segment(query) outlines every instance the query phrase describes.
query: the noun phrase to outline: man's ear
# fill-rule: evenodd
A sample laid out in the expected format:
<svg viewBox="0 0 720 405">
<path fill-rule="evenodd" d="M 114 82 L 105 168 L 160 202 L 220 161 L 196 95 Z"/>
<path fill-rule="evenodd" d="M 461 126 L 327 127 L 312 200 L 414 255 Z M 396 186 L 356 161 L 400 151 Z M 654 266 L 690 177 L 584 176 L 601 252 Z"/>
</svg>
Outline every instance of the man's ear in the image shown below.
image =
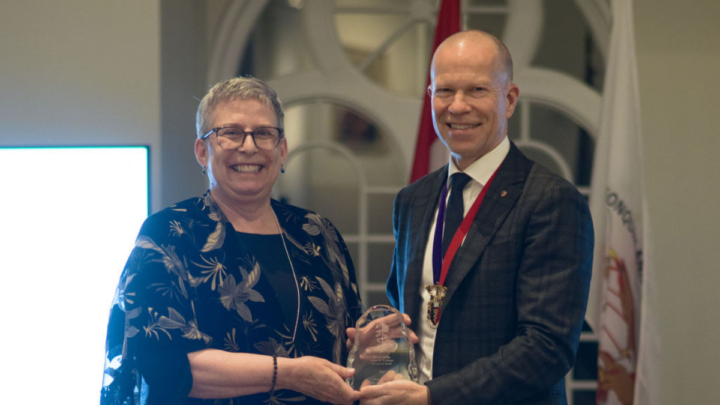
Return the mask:
<svg viewBox="0 0 720 405">
<path fill-rule="evenodd" d="M 518 86 L 512 83 L 508 87 L 507 94 L 506 92 L 507 102 L 506 115 L 506 119 L 510 119 L 513 114 L 516 107 L 519 96 L 519 90 Z"/>
<path fill-rule="evenodd" d="M 431 99 L 433 95 L 432 84 L 427 87 L 427 93 L 429 97 L 430 95 Z"/>
</svg>

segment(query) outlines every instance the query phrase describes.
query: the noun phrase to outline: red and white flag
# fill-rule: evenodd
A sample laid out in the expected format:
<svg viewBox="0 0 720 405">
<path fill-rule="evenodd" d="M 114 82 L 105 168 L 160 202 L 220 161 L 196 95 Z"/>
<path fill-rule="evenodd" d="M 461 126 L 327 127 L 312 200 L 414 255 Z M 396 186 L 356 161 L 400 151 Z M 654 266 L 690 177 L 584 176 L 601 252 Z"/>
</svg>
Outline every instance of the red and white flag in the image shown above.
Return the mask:
<svg viewBox="0 0 720 405">
<path fill-rule="evenodd" d="M 432 102 L 430 97 L 426 91 L 421 115 L 419 129 L 410 181 L 413 182 L 428 174 L 431 169 L 436 169 L 438 167 L 431 167 L 436 160 L 432 158 L 433 143 L 438 140 L 432 121 Z M 460 31 L 460 0 L 441 0 L 440 5 L 431 55 L 431 58 L 440 43 L 453 34 Z M 428 74 L 427 85 L 430 86 L 430 69 L 428 69 Z M 444 165 L 447 161 L 446 157 L 442 163 Z"/>
<path fill-rule="evenodd" d="M 595 242 L 593 276 L 586 319 L 599 339 L 597 403 L 611 405 L 655 405 L 660 403 L 659 390 L 660 341 L 657 325 L 657 308 L 654 269 L 651 261 L 648 216 L 644 190 L 639 98 L 632 14 L 632 2 L 628 0 L 611 0 L 613 21 L 603 98 L 600 126 L 596 147 L 590 204 L 595 228 Z"/>
</svg>

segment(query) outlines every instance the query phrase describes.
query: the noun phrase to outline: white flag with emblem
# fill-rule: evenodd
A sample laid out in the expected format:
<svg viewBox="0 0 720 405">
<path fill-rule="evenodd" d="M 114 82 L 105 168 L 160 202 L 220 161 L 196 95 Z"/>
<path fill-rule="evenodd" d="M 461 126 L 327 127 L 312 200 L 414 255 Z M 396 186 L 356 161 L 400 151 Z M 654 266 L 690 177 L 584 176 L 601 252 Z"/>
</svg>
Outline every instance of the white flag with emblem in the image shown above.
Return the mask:
<svg viewBox="0 0 720 405">
<path fill-rule="evenodd" d="M 595 251 L 590 299 L 586 318 L 599 340 L 597 404 L 613 405 L 656 405 L 660 403 L 659 388 L 660 340 L 657 327 L 657 307 L 654 274 L 649 252 L 649 228 L 644 190 L 639 98 L 631 0 L 611 0 L 613 21 L 603 97 L 602 111 L 594 165 L 590 205 L 595 227 Z"/>
</svg>

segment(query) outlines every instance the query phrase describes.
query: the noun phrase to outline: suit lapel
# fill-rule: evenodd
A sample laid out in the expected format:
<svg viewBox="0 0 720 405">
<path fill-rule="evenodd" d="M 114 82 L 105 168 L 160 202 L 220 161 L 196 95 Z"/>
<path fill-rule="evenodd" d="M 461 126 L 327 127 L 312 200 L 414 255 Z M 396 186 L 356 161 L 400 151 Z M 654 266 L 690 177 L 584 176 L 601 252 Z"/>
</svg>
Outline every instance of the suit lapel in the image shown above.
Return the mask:
<svg viewBox="0 0 720 405">
<path fill-rule="evenodd" d="M 407 269 L 404 290 L 404 311 L 412 317 L 419 313 L 420 296 L 419 292 L 424 264 L 425 252 L 431 227 L 443 185 L 449 171 L 447 166 L 430 174 L 419 190 L 412 197 L 418 204 L 418 208 L 413 209 L 411 213 L 411 224 L 412 234 L 409 241 L 409 257 L 413 258 Z"/>
<path fill-rule="evenodd" d="M 511 149 L 500 167 L 494 180 L 491 184 L 463 244 L 457 252 L 454 260 L 449 269 L 445 285 L 448 290 L 442 309 L 446 306 L 462 281 L 475 265 L 490 241 L 496 233 L 521 194 L 526 179 L 532 164 L 519 150 L 515 145 L 511 143 Z"/>
</svg>

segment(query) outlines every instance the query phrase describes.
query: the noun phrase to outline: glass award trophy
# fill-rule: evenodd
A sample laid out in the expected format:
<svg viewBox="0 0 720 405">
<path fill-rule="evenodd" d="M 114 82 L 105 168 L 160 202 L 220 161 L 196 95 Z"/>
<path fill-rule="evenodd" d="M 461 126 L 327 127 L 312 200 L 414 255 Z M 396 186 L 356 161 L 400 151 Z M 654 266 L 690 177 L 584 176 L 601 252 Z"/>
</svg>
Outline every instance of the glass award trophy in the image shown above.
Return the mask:
<svg viewBox="0 0 720 405">
<path fill-rule="evenodd" d="M 374 385 L 392 380 L 403 379 L 418 382 L 418 374 L 413 343 L 410 340 L 408 330 L 404 324 L 402 315 L 394 308 L 383 305 L 378 305 L 370 308 L 360 317 L 356 324 L 356 332 L 354 344 L 348 356 L 347 367 L 356 369 L 355 375 L 345 380 L 353 389 L 358 390 L 365 385 Z"/>
</svg>

